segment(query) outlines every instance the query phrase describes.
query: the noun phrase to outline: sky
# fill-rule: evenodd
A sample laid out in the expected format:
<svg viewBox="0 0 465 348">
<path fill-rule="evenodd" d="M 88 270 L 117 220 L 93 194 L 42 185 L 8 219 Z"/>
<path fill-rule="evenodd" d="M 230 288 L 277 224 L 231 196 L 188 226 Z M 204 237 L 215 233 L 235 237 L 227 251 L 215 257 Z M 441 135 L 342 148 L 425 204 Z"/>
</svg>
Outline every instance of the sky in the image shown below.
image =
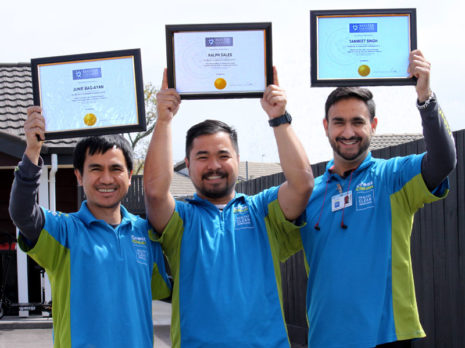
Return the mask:
<svg viewBox="0 0 465 348">
<path fill-rule="evenodd" d="M 3 1 L 2 6 L 0 63 L 14 63 L 27 62 L 34 58 L 137 48 L 141 49 L 144 82 L 159 87 L 166 62 L 165 24 L 180 24 L 258 22 L 272 22 L 273 63 L 277 68 L 281 87 L 286 90 L 288 99 L 287 109 L 292 116 L 294 129 L 303 144 L 312 164 L 331 159 L 332 152 L 323 129 L 324 103 L 332 88 L 310 87 L 310 10 L 393 8 L 417 8 L 417 46 L 431 64 L 431 87 L 435 92 L 453 130 L 465 129 L 465 116 L 463 110 L 465 71 L 463 64 L 465 53 L 462 4 L 457 0 L 381 0 L 377 1 L 357 0 L 349 1 L 279 0 L 237 0 L 233 1 L 213 0 L 130 1 L 84 0 L 76 2 L 50 0 L 36 1 Z M 261 108 L 259 99 L 224 99 L 220 100 L 183 100 L 180 109 L 173 122 L 174 160 L 178 161 L 184 158 L 185 133 L 191 126 L 206 119 L 219 119 L 235 127 L 238 131 L 241 161 L 280 162 L 272 130 L 268 125 L 267 116 Z M 376 134 L 392 134 L 421 133 L 421 121 L 415 106 L 416 94 L 413 86 L 371 87 L 377 106 L 378 125 Z"/>
</svg>

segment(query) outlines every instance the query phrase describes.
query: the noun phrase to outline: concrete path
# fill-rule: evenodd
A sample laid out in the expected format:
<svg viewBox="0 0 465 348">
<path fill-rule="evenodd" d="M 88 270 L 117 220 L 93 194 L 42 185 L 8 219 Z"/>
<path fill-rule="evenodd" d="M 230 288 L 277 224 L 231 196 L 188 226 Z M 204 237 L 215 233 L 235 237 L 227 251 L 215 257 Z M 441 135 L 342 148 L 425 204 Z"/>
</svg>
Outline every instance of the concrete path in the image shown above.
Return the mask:
<svg viewBox="0 0 465 348">
<path fill-rule="evenodd" d="M 0 348 L 52 348 L 52 319 L 38 316 L 31 316 L 26 318 L 14 317 L 5 317 L 0 320 Z M 154 348 L 171 348 L 170 335 L 171 305 L 172 304 L 160 301 L 153 301 L 152 307 L 154 326 L 155 341 Z"/>
</svg>

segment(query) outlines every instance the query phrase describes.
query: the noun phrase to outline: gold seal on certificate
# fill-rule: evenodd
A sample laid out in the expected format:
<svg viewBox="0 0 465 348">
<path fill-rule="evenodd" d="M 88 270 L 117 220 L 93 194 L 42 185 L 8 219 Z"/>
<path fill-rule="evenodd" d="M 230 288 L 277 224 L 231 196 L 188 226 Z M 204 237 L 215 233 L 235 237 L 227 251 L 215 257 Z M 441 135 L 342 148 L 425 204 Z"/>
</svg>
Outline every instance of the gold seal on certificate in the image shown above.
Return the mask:
<svg viewBox="0 0 465 348">
<path fill-rule="evenodd" d="M 272 83 L 271 30 L 271 23 L 243 23 L 239 24 L 212 24 L 190 25 L 166 25 L 168 83 L 170 88 L 175 88 L 183 99 L 229 98 L 252 97 L 261 97 L 267 85 Z"/>
<path fill-rule="evenodd" d="M 221 78 L 217 78 L 214 83 L 215 87 L 219 90 L 221 90 L 225 88 L 227 84 L 225 79 Z"/>
<path fill-rule="evenodd" d="M 137 131 L 142 131 L 146 129 L 143 87 L 140 51 L 139 49 L 117 51 L 32 59 L 31 66 L 33 81 L 33 87 L 34 105 L 41 105 L 46 123 L 45 139 L 52 139 Z"/>
<path fill-rule="evenodd" d="M 409 53 L 416 48 L 416 9 L 378 9 L 376 10 L 328 10 L 310 11 L 311 31 L 311 86 L 318 86 L 402 85 L 415 84 L 415 80 L 408 74 Z"/>
<path fill-rule="evenodd" d="M 89 113 L 84 116 L 84 123 L 88 126 L 94 126 L 97 121 L 97 120 L 96 116 L 92 113 Z"/>
</svg>

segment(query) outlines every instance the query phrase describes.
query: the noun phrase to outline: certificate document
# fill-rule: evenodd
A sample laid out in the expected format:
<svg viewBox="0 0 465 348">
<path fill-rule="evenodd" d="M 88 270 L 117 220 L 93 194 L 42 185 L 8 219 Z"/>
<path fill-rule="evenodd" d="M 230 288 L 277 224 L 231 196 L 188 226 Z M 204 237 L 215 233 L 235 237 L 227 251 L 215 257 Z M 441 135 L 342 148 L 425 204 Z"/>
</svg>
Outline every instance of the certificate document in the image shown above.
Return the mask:
<svg viewBox="0 0 465 348">
<path fill-rule="evenodd" d="M 237 25 L 216 25 L 197 25 L 178 26 L 174 29 L 170 28 L 176 26 L 167 26 L 167 43 L 168 72 L 171 78 L 172 85 L 182 97 L 189 98 L 228 97 L 240 95 L 244 97 L 261 96 L 269 83 L 269 74 L 271 70 L 270 37 L 271 23 L 261 29 L 257 22 L 257 26 Z"/>
<path fill-rule="evenodd" d="M 264 32 L 257 30 L 252 31 L 198 32 L 174 33 L 174 47 L 176 79 L 176 88 L 179 93 L 220 92 L 263 92 L 266 87 L 265 64 L 264 57 L 265 47 Z"/>
<path fill-rule="evenodd" d="M 375 84 L 384 84 L 383 80 L 408 80 L 409 53 L 413 49 L 411 17 L 410 13 L 386 13 L 362 14 L 321 15 L 316 17 L 316 24 L 314 37 L 316 48 L 316 55 L 312 60 L 312 68 L 316 68 L 316 80 L 334 80 L 338 81 L 376 79 Z"/>
<path fill-rule="evenodd" d="M 51 139 L 55 133 L 65 136 L 81 136 L 95 134 L 116 133 L 132 127 L 141 128 L 141 109 L 142 111 L 143 125 L 145 129 L 145 115 L 144 108 L 140 109 L 140 86 L 137 86 L 137 72 L 134 55 L 121 56 L 87 59 L 77 59 L 35 64 L 36 82 L 35 93 L 39 98 L 46 124 L 46 137 Z M 96 130 L 89 133 L 88 130 Z M 114 126 L 119 129 L 113 130 Z"/>
</svg>

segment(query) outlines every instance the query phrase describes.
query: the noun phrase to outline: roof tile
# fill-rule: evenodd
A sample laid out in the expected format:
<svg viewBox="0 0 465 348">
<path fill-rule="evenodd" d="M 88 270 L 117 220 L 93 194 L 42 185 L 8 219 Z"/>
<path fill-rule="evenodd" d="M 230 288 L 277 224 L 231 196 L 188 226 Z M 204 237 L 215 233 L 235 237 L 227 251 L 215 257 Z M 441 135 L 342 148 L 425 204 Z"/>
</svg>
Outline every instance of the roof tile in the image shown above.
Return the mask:
<svg viewBox="0 0 465 348">
<path fill-rule="evenodd" d="M 26 116 L 26 108 L 33 105 L 32 82 L 31 68 L 29 63 L 18 63 L 16 64 L 0 64 L 0 130 L 10 134 L 24 139 L 24 132 L 23 127 Z M 56 147 L 67 147 L 74 146 L 79 139 L 74 137 L 73 139 L 48 140 L 45 145 Z"/>
</svg>

